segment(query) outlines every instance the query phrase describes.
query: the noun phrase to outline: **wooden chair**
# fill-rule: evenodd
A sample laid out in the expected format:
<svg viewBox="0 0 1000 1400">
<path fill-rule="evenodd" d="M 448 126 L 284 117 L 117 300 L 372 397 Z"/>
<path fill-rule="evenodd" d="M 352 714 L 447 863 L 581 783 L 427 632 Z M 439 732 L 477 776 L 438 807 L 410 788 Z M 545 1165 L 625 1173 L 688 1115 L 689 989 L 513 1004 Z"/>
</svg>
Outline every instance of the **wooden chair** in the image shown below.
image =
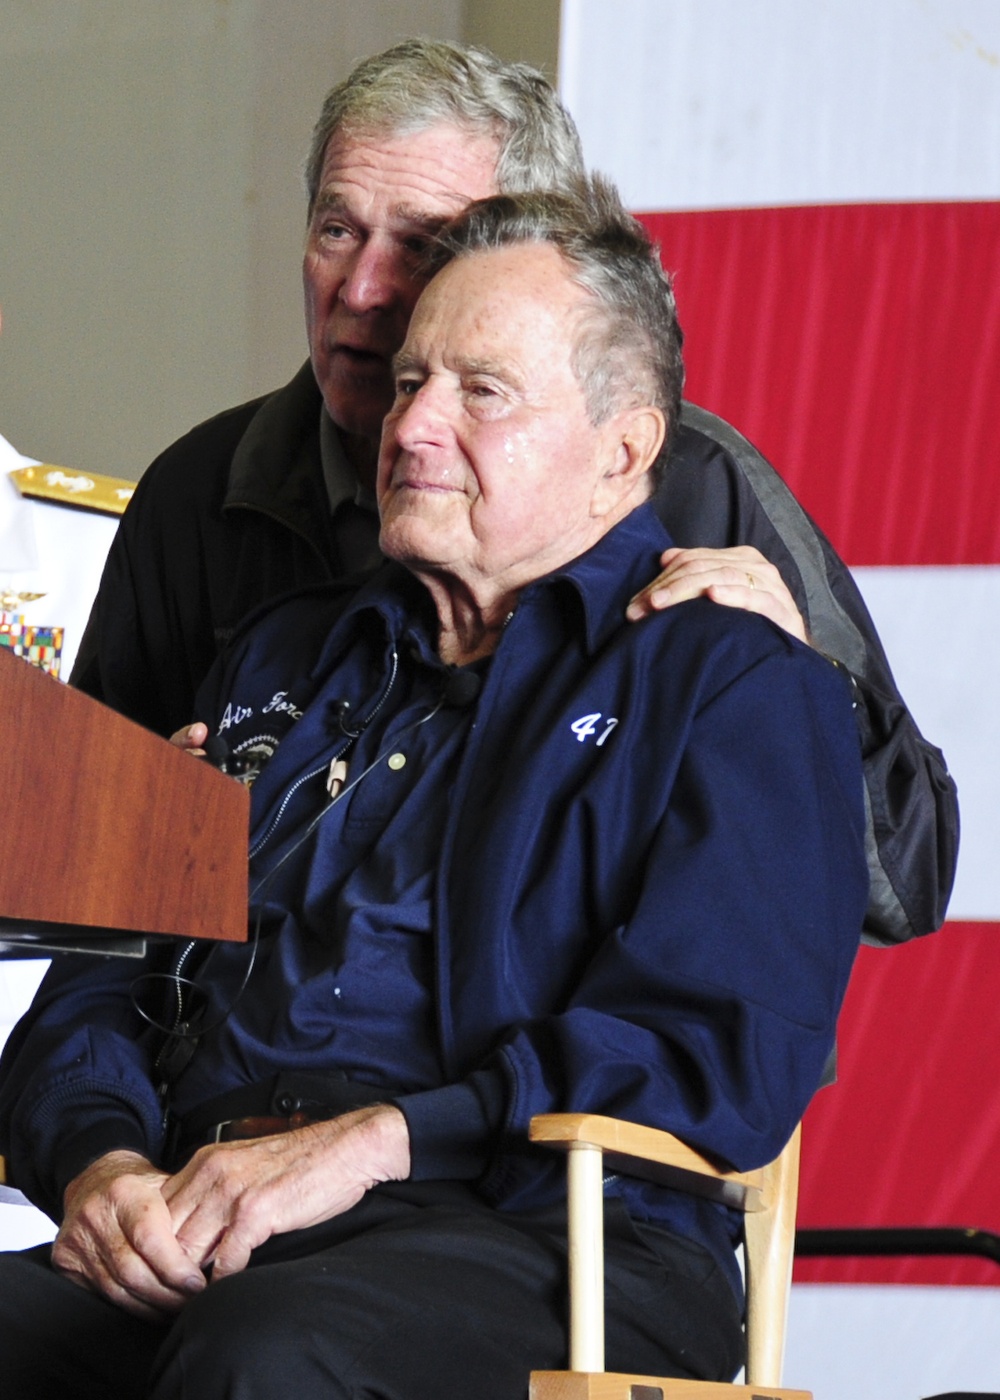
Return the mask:
<svg viewBox="0 0 1000 1400">
<path fill-rule="evenodd" d="M 537 1115 L 530 1124 L 530 1140 L 567 1152 L 570 1292 L 570 1370 L 531 1373 L 529 1400 L 740 1400 L 812 1400 L 808 1391 L 780 1389 L 788 1295 L 790 1287 L 798 1184 L 799 1128 L 776 1160 L 755 1172 L 724 1172 L 671 1134 L 615 1119 L 589 1114 Z M 744 1212 L 747 1360 L 745 1385 L 608 1373 L 604 1369 L 603 1182 L 605 1163 L 612 1169 L 725 1203 Z"/>
</svg>

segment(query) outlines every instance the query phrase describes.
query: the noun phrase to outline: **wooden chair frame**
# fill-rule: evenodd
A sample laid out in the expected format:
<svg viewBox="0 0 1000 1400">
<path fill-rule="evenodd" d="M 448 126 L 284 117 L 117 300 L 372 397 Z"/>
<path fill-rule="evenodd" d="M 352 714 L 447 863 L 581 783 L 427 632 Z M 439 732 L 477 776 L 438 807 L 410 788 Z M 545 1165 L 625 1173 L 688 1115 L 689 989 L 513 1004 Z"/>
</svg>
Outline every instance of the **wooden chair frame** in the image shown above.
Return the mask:
<svg viewBox="0 0 1000 1400">
<path fill-rule="evenodd" d="M 670 1134 L 597 1114 L 536 1115 L 530 1126 L 531 1141 L 567 1152 L 570 1295 L 570 1370 L 563 1372 L 532 1372 L 529 1400 L 740 1400 L 812 1400 L 808 1391 L 780 1389 L 797 1204 L 800 1128 L 773 1163 L 748 1173 L 726 1172 Z M 605 1167 L 722 1202 L 744 1212 L 747 1360 L 745 1385 L 606 1373 L 604 1369 L 603 1182 Z"/>
</svg>

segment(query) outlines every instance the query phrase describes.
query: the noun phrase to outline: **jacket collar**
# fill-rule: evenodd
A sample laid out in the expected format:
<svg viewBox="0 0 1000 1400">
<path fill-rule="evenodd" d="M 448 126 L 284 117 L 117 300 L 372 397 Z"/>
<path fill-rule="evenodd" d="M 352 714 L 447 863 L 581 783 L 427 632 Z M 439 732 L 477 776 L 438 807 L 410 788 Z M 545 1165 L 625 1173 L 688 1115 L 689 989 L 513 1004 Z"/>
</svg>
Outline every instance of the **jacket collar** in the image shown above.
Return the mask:
<svg viewBox="0 0 1000 1400">
<path fill-rule="evenodd" d="M 233 454 L 223 509 L 248 507 L 278 518 L 310 539 L 323 539 L 314 514 L 323 497 L 323 478 L 317 470 L 322 399 L 308 360 L 287 385 L 263 399 L 250 421 Z"/>
<path fill-rule="evenodd" d="M 625 610 L 628 602 L 639 589 L 650 583 L 659 571 L 659 555 L 673 543 L 648 501 L 635 509 L 585 553 L 527 589 L 522 596 L 523 602 L 541 588 L 571 587 L 581 602 L 584 639 L 590 654 L 597 652 L 618 629 L 625 625 Z"/>
<path fill-rule="evenodd" d="M 632 595 L 651 581 L 659 570 L 659 555 L 673 543 L 648 501 L 629 514 L 583 555 L 527 586 L 518 603 L 540 600 L 562 591 L 578 596 L 584 641 L 590 654 L 598 651 L 625 622 L 625 608 Z M 402 566 L 390 561 L 358 593 L 341 615 L 345 622 L 372 608 L 383 617 L 390 633 L 398 639 L 408 631 L 434 650 L 437 618 L 426 589 Z"/>
</svg>

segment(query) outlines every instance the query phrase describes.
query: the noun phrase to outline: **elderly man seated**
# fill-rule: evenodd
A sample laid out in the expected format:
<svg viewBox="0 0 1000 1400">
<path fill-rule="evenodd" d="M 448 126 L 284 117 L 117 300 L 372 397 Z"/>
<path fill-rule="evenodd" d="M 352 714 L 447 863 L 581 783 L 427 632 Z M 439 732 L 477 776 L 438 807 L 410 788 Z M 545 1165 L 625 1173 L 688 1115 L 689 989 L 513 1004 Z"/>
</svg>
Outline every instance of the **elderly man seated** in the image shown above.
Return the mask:
<svg viewBox="0 0 1000 1400">
<path fill-rule="evenodd" d="M 497 196 L 473 206 L 443 237 L 395 368 L 396 399 L 385 428 L 378 478 L 385 566 L 358 595 L 326 587 L 281 601 L 248 625 L 200 694 L 216 755 L 253 787 L 251 941 L 152 960 L 145 973 L 59 963 L 14 1037 L 3 1065 L 2 1142 L 20 1186 L 64 1222 L 51 1254 L 6 1255 L 0 1268 L 0 1366 L 5 1396 L 382 1397 L 393 1400 L 524 1396 L 529 1369 L 565 1363 L 564 1190 L 559 1162 L 527 1145 L 528 1120 L 539 1111 L 592 1109 L 663 1127 L 742 1169 L 775 1156 L 819 1083 L 859 935 L 867 891 L 860 751 L 847 682 L 827 660 L 760 617 L 692 600 L 635 627 L 624 609 L 669 542 L 647 502 L 679 404 L 683 368 L 673 298 L 653 248 L 605 185 L 566 195 Z M 607 1181 L 609 1365 L 634 1372 L 728 1378 L 742 1360 L 735 1222 L 724 1208 L 618 1176 Z"/>
</svg>

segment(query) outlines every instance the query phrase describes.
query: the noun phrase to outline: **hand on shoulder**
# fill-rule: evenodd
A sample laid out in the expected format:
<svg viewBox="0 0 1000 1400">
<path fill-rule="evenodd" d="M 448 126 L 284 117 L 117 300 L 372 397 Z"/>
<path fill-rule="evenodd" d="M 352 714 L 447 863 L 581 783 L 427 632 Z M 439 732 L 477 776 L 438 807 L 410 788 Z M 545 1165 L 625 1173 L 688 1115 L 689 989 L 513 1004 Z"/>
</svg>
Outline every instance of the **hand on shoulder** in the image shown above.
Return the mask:
<svg viewBox="0 0 1000 1400">
<path fill-rule="evenodd" d="M 729 549 L 671 548 L 661 556 L 661 573 L 629 602 L 626 614 L 629 621 L 639 621 L 658 611 L 699 596 L 705 596 L 715 603 L 754 612 L 766 617 L 802 642 L 809 644 L 805 623 L 790 592 L 776 567 L 751 546 L 737 546 Z"/>
</svg>

